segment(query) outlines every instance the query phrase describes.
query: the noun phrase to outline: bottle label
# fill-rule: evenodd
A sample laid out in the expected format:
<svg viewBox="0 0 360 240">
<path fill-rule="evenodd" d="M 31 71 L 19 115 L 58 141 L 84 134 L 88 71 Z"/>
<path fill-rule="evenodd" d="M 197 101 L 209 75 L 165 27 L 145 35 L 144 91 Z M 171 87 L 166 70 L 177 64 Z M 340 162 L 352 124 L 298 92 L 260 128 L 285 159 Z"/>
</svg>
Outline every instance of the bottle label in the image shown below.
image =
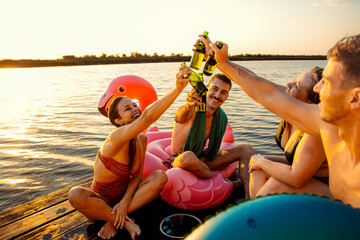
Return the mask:
<svg viewBox="0 0 360 240">
<path fill-rule="evenodd" d="M 215 54 L 214 54 L 210 56 L 209 56 L 204 66 L 203 70 L 203 74 L 209 76 L 211 76 L 215 70 L 217 63 L 215 59 Z M 217 47 L 220 49 L 222 48 L 223 44 L 224 43 L 220 41 L 217 43 Z"/>
<path fill-rule="evenodd" d="M 192 57 L 190 65 L 191 68 L 198 70 L 200 69 L 204 56 L 204 54 L 199 52 L 197 52 L 195 51 Z"/>
<path fill-rule="evenodd" d="M 197 105 L 195 111 L 198 112 L 206 112 L 206 103 L 203 102 L 201 105 Z"/>
</svg>

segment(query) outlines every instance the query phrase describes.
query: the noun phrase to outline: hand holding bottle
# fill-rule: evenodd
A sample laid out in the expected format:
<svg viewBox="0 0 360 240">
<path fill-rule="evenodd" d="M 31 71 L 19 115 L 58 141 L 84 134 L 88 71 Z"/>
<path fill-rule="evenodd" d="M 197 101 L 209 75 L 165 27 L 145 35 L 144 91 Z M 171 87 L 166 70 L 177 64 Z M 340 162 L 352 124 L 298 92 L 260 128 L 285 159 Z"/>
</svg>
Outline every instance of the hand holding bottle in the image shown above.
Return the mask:
<svg viewBox="0 0 360 240">
<path fill-rule="evenodd" d="M 219 49 L 217 46 L 218 42 L 213 43 L 208 45 L 210 46 L 212 51 L 213 51 L 215 55 L 215 59 L 218 65 L 220 65 L 224 63 L 228 63 L 229 62 L 228 53 L 228 45 L 225 43 L 223 43 L 222 47 Z"/>
<path fill-rule="evenodd" d="M 202 73 L 197 74 L 197 73 L 192 71 L 187 65 L 185 62 L 182 62 L 181 65 L 183 67 L 179 68 L 182 69 L 185 67 L 190 70 L 190 74 L 188 74 L 190 85 L 196 90 L 199 95 L 200 96 L 204 96 L 208 90 L 206 86 L 203 81 L 203 77 Z"/>
<path fill-rule="evenodd" d="M 200 98 L 198 100 L 201 102 L 199 103 L 201 104 L 195 103 L 199 105 L 196 107 L 196 111 L 199 112 L 205 112 L 206 110 L 206 94 L 208 91 L 208 89 L 204 83 L 203 78 L 203 74 L 201 73 L 197 74 L 197 73 L 190 70 L 191 72 L 189 76 L 190 81 L 189 82 L 193 89 Z M 184 67 L 188 68 L 188 67 L 184 61 L 182 64 L 181 62 L 181 66 Z M 198 97 L 194 98 L 196 100 L 197 98 Z M 187 101 L 188 103 L 188 98 Z"/>
<path fill-rule="evenodd" d="M 215 59 L 215 53 L 211 54 L 213 55 L 209 55 L 203 68 L 203 74 L 209 76 L 211 76 L 214 72 L 216 68 L 217 63 Z M 223 42 L 219 41 L 216 44 L 216 46 L 220 49 L 222 48 L 223 44 Z"/>
<path fill-rule="evenodd" d="M 176 76 L 176 87 L 181 89 L 182 90 L 186 87 L 190 79 L 189 77 L 192 72 L 192 71 L 189 67 L 183 66 L 182 65 L 179 69 L 179 71 Z"/>
<path fill-rule="evenodd" d="M 200 41 L 198 41 L 195 47 L 193 55 L 190 62 L 190 67 L 194 69 L 199 70 L 201 66 L 204 56 L 206 49 L 204 43 Z M 209 32 L 205 31 L 204 32 L 202 35 L 203 38 L 206 39 L 208 38 L 208 33 Z"/>
<path fill-rule="evenodd" d="M 197 104 L 199 107 L 202 103 L 202 98 L 197 92 L 195 89 L 191 89 L 191 90 L 188 94 L 187 98 L 186 99 L 186 108 L 190 110 L 194 108 Z"/>
<path fill-rule="evenodd" d="M 202 35 L 199 35 L 200 39 L 197 40 L 196 44 L 200 41 L 204 43 L 206 49 L 204 58 L 207 59 L 207 57 L 213 54 L 213 51 L 210 46 L 213 44 L 209 37 L 208 36 L 206 40 Z"/>
</svg>

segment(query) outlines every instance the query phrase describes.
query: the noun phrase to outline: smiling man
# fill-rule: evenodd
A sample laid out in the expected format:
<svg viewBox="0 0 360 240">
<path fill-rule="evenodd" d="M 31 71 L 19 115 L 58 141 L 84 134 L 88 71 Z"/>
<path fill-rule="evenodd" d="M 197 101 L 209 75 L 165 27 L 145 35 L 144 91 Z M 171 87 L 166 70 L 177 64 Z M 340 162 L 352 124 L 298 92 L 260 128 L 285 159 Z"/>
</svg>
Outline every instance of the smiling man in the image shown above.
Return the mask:
<svg viewBox="0 0 360 240">
<path fill-rule="evenodd" d="M 233 81 L 239 85 L 248 95 L 268 109 L 300 129 L 312 135 L 321 137 L 328 162 L 329 170 L 329 188 L 333 197 L 351 205 L 356 208 L 360 208 L 360 34 L 342 39 L 334 47 L 330 49 L 327 56 L 328 62 L 323 74 L 322 80 L 314 87 L 314 91 L 319 93 L 321 103 L 317 105 L 303 103 L 291 97 L 276 85 L 245 68 L 229 61 L 227 43 L 220 49 L 206 40 L 202 39 L 206 44 L 211 46 L 220 70 Z"/>
<path fill-rule="evenodd" d="M 239 174 L 245 189 L 245 194 L 248 198 L 248 184 L 249 178 L 248 167 L 248 163 L 253 152 L 252 146 L 245 144 L 241 144 L 231 148 L 219 152 L 220 144 L 226 129 L 227 121 L 227 116 L 220 107 L 227 100 L 232 85 L 231 80 L 222 74 L 216 74 L 210 80 L 208 84 L 208 91 L 206 97 L 206 113 L 200 113 L 195 111 L 195 105 L 201 105 L 201 97 L 192 89 L 186 100 L 186 104 L 179 108 L 175 117 L 175 124 L 172 137 L 172 151 L 176 157 L 173 162 L 173 166 L 182 168 L 192 172 L 197 176 L 204 179 L 210 178 L 214 176 L 212 170 L 218 170 L 223 168 L 236 161 L 239 161 Z M 208 140 L 208 147 L 204 150 L 204 146 Z M 194 150 L 194 145 L 197 145 L 198 151 Z M 201 118 L 199 114 L 205 114 Z"/>
</svg>

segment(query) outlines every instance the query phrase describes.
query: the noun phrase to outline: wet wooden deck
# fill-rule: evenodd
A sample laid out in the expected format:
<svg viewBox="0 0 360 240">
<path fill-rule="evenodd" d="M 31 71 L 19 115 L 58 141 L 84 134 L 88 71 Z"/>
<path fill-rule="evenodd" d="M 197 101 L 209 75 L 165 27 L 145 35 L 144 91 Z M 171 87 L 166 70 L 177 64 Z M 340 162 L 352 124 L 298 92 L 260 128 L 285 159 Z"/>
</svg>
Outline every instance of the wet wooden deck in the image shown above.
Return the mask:
<svg viewBox="0 0 360 240">
<path fill-rule="evenodd" d="M 99 221 L 92 221 L 86 218 L 72 207 L 67 198 L 68 192 L 72 186 L 70 186 L 4 211 L 0 213 L 0 239 L 4 240 L 7 239 L 45 239 L 98 239 L 97 234 L 105 222 Z M 130 215 L 131 217 L 135 218 L 136 222 L 142 230 L 142 234 L 136 239 L 153 239 L 157 240 L 166 239 L 170 239 L 160 233 L 159 223 L 166 217 L 175 213 L 189 213 L 194 215 L 203 220 L 207 217 L 214 215 L 219 209 L 223 209 L 230 204 L 236 204 L 241 196 L 237 193 L 233 193 L 227 201 L 216 208 L 193 211 L 177 209 L 171 206 L 159 198 Z M 132 239 L 126 230 L 119 230 L 117 234 L 113 239 Z M 81 185 L 85 187 L 90 187 L 93 178 L 90 178 L 74 185 Z"/>
<path fill-rule="evenodd" d="M 94 223 L 86 218 L 72 207 L 67 198 L 67 194 L 72 185 L 44 196 L 25 203 L 4 211 L 0 213 L 0 239 L 72 239 L 73 232 L 83 228 L 90 229 Z M 77 234 L 79 236 L 74 239 L 91 239 L 97 235 L 90 232 L 85 231 L 84 232 Z M 86 187 L 90 187 L 92 178 L 91 178 L 76 184 Z"/>
</svg>

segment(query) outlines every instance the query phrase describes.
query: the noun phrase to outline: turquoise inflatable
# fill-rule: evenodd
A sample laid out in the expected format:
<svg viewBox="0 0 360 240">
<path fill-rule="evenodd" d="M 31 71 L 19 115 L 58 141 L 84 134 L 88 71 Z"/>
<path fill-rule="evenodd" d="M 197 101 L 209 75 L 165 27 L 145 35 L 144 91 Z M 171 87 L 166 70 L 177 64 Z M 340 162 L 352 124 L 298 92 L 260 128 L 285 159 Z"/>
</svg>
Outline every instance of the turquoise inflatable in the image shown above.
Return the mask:
<svg viewBox="0 0 360 240">
<path fill-rule="evenodd" d="M 326 240 L 335 239 L 360 239 L 360 214 L 358 210 L 351 207 L 340 202 L 309 195 L 286 194 L 282 195 L 274 195 L 247 201 L 226 210 L 211 218 L 192 232 L 185 240 L 226 240 L 245 239 L 256 240 L 271 239 L 275 240 L 284 239 L 300 240 L 311 239 L 322 239 Z"/>
</svg>

